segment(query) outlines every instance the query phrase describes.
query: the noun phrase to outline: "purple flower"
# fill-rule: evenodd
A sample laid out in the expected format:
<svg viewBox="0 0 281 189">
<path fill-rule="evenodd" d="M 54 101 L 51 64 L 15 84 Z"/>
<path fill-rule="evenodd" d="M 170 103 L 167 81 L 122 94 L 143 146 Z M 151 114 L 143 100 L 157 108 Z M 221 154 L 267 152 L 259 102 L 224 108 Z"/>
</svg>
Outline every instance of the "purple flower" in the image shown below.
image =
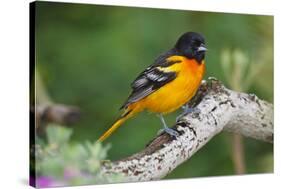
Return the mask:
<svg viewBox="0 0 281 189">
<path fill-rule="evenodd" d="M 50 177 L 44 176 L 40 176 L 42 177 L 38 177 L 36 180 L 36 186 L 40 188 L 52 187 L 56 186 L 56 183 L 54 179 Z"/>
</svg>

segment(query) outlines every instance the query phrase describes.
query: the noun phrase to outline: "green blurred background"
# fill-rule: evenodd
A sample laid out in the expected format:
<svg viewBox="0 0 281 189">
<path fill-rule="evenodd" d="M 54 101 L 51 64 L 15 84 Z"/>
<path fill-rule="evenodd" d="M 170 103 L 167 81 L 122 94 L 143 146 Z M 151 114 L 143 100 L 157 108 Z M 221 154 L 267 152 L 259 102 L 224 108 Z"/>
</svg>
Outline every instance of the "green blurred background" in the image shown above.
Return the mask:
<svg viewBox="0 0 281 189">
<path fill-rule="evenodd" d="M 72 140 L 78 142 L 89 140 L 94 142 L 104 131 L 110 127 L 119 114 L 119 108 L 126 99 L 130 91 L 130 84 L 141 71 L 147 66 L 160 54 L 171 48 L 182 33 L 189 31 L 197 31 L 205 36 L 208 49 L 206 60 L 207 72 L 205 78 L 212 75 L 225 83 L 229 88 L 254 93 L 259 97 L 268 101 L 273 102 L 273 16 L 262 16 L 218 13 L 126 7 L 40 2 L 36 2 L 36 62 L 37 70 L 50 96 L 54 102 L 77 106 L 81 108 L 82 114 L 81 120 L 73 126 L 74 130 Z M 203 176 L 230 175 L 235 174 L 231 151 L 232 153 L 230 133 L 222 133 L 217 136 L 188 161 L 183 164 L 173 171 L 167 178 L 181 178 Z M 111 143 L 112 147 L 109 151 L 108 158 L 112 160 L 123 158 L 142 149 L 156 134 L 161 127 L 161 123 L 155 115 L 144 112 L 128 121 L 109 138 L 105 143 Z M 246 173 L 253 173 L 273 172 L 273 145 L 251 139 L 244 139 L 246 167 Z M 171 125 L 175 122 L 175 118 L 180 112 L 178 111 L 167 116 L 167 121 Z M 249 80 L 248 85 L 244 87 L 244 82 Z"/>
</svg>

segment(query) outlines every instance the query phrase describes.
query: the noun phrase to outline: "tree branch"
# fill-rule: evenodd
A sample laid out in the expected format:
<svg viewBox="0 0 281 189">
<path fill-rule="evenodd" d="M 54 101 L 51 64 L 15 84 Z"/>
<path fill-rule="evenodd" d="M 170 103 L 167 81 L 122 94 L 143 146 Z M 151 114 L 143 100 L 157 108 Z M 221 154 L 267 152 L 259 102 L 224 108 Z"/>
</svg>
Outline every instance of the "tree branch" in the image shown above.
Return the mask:
<svg viewBox="0 0 281 189">
<path fill-rule="evenodd" d="M 35 124 L 36 133 L 39 137 L 40 136 L 45 134 L 46 126 L 48 126 L 48 123 L 54 123 L 59 124 L 63 126 L 69 126 L 77 122 L 80 118 L 81 113 L 79 108 L 72 106 L 61 104 L 39 104 L 35 106 L 37 107 L 30 110 L 35 113 L 35 119 L 36 123 Z"/>
<path fill-rule="evenodd" d="M 201 86 L 192 104 L 196 104 L 201 113 L 191 113 L 183 117 L 173 126 L 181 135 L 175 139 L 164 133 L 158 136 L 149 143 L 144 150 L 122 160 L 114 162 L 105 162 L 101 169 L 101 174 L 105 175 L 109 175 L 117 173 L 122 173 L 126 181 L 140 181 L 157 180 L 165 176 L 179 165 L 187 160 L 201 148 L 211 139 L 217 134 L 224 130 L 230 132 L 239 133 L 247 137 L 249 137 L 267 142 L 273 143 L 273 105 L 258 98 L 254 95 L 236 92 L 225 88 L 219 81 L 210 78 L 208 82 L 204 82 Z"/>
</svg>

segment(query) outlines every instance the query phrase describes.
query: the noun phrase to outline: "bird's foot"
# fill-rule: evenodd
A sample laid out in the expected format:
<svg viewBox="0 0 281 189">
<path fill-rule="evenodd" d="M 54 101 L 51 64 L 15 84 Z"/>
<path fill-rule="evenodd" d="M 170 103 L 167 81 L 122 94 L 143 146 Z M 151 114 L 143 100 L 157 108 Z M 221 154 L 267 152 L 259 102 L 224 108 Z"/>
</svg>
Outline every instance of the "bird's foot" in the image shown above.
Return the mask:
<svg viewBox="0 0 281 189">
<path fill-rule="evenodd" d="M 191 113 L 195 113 L 199 114 L 201 112 L 200 109 L 199 109 L 196 107 L 192 108 L 188 108 L 184 109 L 184 110 L 178 117 L 177 115 L 176 122 L 180 121 L 181 118 Z"/>
<path fill-rule="evenodd" d="M 166 133 L 173 137 L 178 137 L 179 135 L 179 133 L 175 130 L 171 128 L 167 127 L 166 127 L 162 129 L 160 129 L 157 133 L 157 135 L 160 135 L 165 132 Z"/>
</svg>

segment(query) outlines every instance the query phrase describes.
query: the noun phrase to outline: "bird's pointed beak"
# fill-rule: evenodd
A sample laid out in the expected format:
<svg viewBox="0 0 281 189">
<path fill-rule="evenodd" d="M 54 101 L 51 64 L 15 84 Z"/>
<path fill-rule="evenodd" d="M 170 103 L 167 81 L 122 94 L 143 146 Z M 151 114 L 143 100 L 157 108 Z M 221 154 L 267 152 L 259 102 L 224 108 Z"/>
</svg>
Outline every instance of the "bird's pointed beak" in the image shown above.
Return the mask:
<svg viewBox="0 0 281 189">
<path fill-rule="evenodd" d="M 202 52 L 204 52 L 208 50 L 205 46 L 206 45 L 202 44 L 198 47 L 197 51 L 200 52 L 204 51 Z"/>
</svg>

